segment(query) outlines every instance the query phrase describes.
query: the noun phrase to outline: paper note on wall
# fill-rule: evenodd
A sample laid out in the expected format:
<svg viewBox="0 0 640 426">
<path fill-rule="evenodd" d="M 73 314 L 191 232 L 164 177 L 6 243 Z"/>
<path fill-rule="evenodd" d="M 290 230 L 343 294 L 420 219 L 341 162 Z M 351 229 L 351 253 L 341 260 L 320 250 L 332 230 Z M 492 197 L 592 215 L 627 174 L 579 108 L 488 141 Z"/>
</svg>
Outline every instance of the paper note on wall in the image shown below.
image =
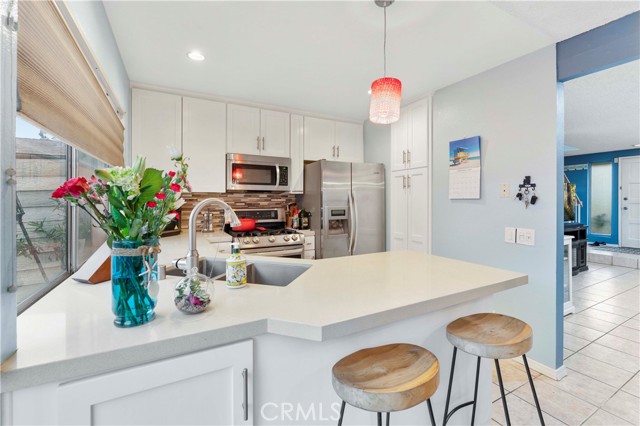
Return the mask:
<svg viewBox="0 0 640 426">
<path fill-rule="evenodd" d="M 481 162 L 480 149 L 480 137 L 476 136 L 469 138 L 450 142 L 449 157 L 449 199 L 480 199 Z"/>
</svg>

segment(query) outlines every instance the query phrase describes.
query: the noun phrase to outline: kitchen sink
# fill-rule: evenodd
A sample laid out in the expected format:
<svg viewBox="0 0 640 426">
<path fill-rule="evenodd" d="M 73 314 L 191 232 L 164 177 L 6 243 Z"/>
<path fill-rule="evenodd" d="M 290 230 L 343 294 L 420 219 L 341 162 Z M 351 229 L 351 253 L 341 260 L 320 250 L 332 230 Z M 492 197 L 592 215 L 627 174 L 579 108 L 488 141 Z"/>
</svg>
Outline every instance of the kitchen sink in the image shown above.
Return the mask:
<svg viewBox="0 0 640 426">
<path fill-rule="evenodd" d="M 303 264 L 290 264 L 278 262 L 260 261 L 252 261 L 247 263 L 247 282 L 251 284 L 256 284 L 278 286 L 286 286 L 309 269 L 311 265 Z M 223 259 L 216 260 L 205 258 L 200 260 L 200 271 L 215 280 L 219 280 L 226 281 L 226 261 Z M 174 267 L 168 268 L 166 274 L 173 276 L 183 276 L 185 272 Z"/>
</svg>

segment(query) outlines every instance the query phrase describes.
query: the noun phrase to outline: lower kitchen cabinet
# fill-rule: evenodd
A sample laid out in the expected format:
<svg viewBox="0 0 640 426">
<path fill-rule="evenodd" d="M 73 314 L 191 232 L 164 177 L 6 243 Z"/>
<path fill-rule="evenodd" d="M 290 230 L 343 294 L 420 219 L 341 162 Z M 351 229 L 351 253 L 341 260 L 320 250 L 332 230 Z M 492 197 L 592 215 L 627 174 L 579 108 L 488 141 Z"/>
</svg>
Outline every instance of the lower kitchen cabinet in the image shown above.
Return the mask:
<svg viewBox="0 0 640 426">
<path fill-rule="evenodd" d="M 429 242 L 430 238 L 429 231 L 429 168 L 419 168 L 415 169 L 392 172 L 391 179 L 390 228 L 390 250 L 410 250 L 430 253 Z"/>
<path fill-rule="evenodd" d="M 253 425 L 253 419 L 253 341 L 246 341 L 203 351 L 70 382 L 46 385 L 15 391 L 8 395 L 3 395 L 3 420 L 9 420 L 8 424 L 50 425 L 54 424 L 67 425 L 75 424 L 92 425 L 160 425 L 164 424 Z"/>
</svg>

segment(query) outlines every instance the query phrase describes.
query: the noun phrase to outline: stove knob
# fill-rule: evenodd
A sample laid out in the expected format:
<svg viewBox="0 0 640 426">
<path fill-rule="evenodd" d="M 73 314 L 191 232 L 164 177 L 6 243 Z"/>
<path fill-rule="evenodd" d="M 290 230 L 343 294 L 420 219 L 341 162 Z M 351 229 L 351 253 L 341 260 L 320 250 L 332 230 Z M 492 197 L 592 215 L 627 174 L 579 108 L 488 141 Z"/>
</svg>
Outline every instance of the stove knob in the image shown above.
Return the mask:
<svg viewBox="0 0 640 426">
<path fill-rule="evenodd" d="M 268 239 L 269 242 L 274 243 L 276 239 L 275 236 L 269 236 Z"/>
<path fill-rule="evenodd" d="M 284 235 L 283 240 L 287 242 L 287 241 L 291 240 L 290 239 L 288 235 Z"/>
<path fill-rule="evenodd" d="M 251 242 L 251 241 L 249 237 L 245 237 L 243 241 L 244 244 L 250 244 Z"/>
<path fill-rule="evenodd" d="M 292 241 L 297 241 L 298 239 L 298 235 L 295 234 L 291 236 Z"/>
<path fill-rule="evenodd" d="M 261 240 L 257 237 L 253 237 L 252 241 L 254 242 L 252 243 L 258 244 L 260 241 Z"/>
</svg>

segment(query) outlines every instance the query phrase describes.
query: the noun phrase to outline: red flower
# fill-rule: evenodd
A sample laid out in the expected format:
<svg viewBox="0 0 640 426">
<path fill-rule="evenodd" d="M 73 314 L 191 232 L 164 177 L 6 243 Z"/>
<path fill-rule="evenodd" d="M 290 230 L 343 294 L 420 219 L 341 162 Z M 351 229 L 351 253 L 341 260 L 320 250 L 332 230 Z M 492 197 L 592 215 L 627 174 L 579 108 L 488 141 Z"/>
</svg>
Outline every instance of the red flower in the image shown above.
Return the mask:
<svg viewBox="0 0 640 426">
<path fill-rule="evenodd" d="M 168 215 L 174 215 L 175 220 L 176 219 L 180 219 L 180 215 L 179 214 L 176 210 L 173 210 L 168 212 Z"/>
<path fill-rule="evenodd" d="M 170 189 L 175 192 L 180 192 L 181 190 L 181 186 L 177 184 L 174 183 L 170 185 Z"/>
<path fill-rule="evenodd" d="M 164 200 L 166 198 L 166 194 L 162 193 L 159 193 L 155 194 L 155 197 L 160 200 Z"/>
<path fill-rule="evenodd" d="M 83 177 L 76 177 L 69 180 L 63 184 L 68 194 L 76 198 L 82 194 L 87 192 L 90 188 L 85 178 Z"/>
<path fill-rule="evenodd" d="M 169 174 L 167 175 L 173 178 L 176 174 L 176 172 L 174 171 L 170 171 L 166 174 Z"/>
<path fill-rule="evenodd" d="M 53 198 L 63 198 L 67 193 L 66 189 L 63 184 L 53 192 L 51 196 Z"/>
<path fill-rule="evenodd" d="M 153 201 L 148 201 L 146 204 L 147 207 L 151 208 L 155 208 L 157 206 L 157 202 Z"/>
</svg>

